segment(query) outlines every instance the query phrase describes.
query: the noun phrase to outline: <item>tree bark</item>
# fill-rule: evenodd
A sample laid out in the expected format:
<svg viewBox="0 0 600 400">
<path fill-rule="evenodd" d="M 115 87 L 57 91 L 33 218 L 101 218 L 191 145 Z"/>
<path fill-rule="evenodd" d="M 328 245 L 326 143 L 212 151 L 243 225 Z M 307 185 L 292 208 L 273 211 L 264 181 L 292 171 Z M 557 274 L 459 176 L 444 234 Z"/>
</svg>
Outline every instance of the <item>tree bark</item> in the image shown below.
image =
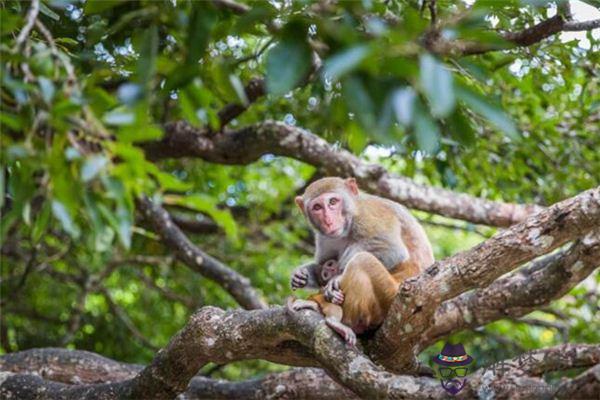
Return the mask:
<svg viewBox="0 0 600 400">
<path fill-rule="evenodd" d="M 211 134 L 206 130 L 194 128 L 183 120 L 165 125 L 165 136 L 161 141 L 142 144 L 149 158 L 156 160 L 166 158 L 195 157 L 211 162 L 231 165 L 248 164 L 257 160 L 266 153 L 289 157 L 305 162 L 321 169 L 324 174 L 355 177 L 361 188 L 372 193 L 394 200 L 408 207 L 480 224 L 503 227 L 512 225 L 541 210 L 540 206 L 515 204 L 492 201 L 439 188 L 418 184 L 407 178 L 390 174 L 381 166 L 366 163 L 347 151 L 333 146 L 321 138 L 303 129 L 273 121 L 268 121 L 236 130 L 232 130 Z"/>
</svg>

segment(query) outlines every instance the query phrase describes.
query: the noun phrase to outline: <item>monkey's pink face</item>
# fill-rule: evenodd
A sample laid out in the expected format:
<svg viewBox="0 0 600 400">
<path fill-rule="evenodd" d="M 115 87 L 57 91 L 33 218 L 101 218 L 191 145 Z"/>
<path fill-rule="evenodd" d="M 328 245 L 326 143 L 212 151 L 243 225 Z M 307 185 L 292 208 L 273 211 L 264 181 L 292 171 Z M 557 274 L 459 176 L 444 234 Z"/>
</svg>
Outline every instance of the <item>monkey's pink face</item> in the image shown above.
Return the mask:
<svg viewBox="0 0 600 400">
<path fill-rule="evenodd" d="M 346 227 L 346 218 L 344 214 L 344 200 L 342 196 L 336 193 L 325 193 L 313 199 L 308 205 L 307 211 L 311 220 L 317 229 L 327 236 L 335 237 L 343 234 Z"/>
</svg>

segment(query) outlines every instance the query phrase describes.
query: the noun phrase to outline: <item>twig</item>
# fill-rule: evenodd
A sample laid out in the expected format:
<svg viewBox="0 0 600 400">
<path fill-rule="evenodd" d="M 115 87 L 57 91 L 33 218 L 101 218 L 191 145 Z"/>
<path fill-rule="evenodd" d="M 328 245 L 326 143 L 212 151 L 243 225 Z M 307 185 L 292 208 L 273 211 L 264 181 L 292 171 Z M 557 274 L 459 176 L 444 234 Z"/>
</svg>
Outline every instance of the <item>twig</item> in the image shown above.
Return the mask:
<svg viewBox="0 0 600 400">
<path fill-rule="evenodd" d="M 269 46 L 275 41 L 275 37 L 271 37 L 258 51 L 254 53 L 244 57 L 238 60 L 237 59 L 233 66 L 237 66 L 243 63 L 251 60 L 256 59 L 266 51 Z"/>
<path fill-rule="evenodd" d="M 72 311 L 69 321 L 67 332 L 60 341 L 60 346 L 65 346 L 70 343 L 73 338 L 75 334 L 79 329 L 81 325 L 81 319 L 82 315 L 85 310 L 85 303 L 88 295 L 91 288 L 89 284 L 89 278 L 81 289 L 81 290 L 77 297 L 76 301 L 75 306 Z"/>
<path fill-rule="evenodd" d="M 200 374 L 201 376 L 206 377 L 210 377 L 216 372 L 224 368 L 227 364 L 216 364 L 212 366 L 204 372 Z"/>
<path fill-rule="evenodd" d="M 24 44 L 32 29 L 39 13 L 39 0 L 32 0 L 28 13 L 26 17 L 26 24 L 20 32 L 16 40 L 16 43 L 12 51 L 15 54 L 19 52 Z"/>
<path fill-rule="evenodd" d="M 134 270 L 134 272 L 146 286 L 157 291 L 164 297 L 170 300 L 182 303 L 184 305 L 191 310 L 194 310 L 199 307 L 200 303 L 191 298 L 177 293 L 165 287 L 159 286 L 152 278 L 147 276 L 143 271 L 138 270 Z"/>
<path fill-rule="evenodd" d="M 250 9 L 247 5 L 236 2 L 232 0 L 213 0 L 213 3 L 217 8 L 222 9 L 229 10 L 238 15 L 244 14 L 250 11 Z"/>
<path fill-rule="evenodd" d="M 528 325 L 546 328 L 556 329 L 561 335 L 561 336 L 565 341 L 568 340 L 568 332 L 569 330 L 567 326 L 563 324 L 555 322 L 547 321 L 541 319 L 531 318 L 512 318 L 511 316 L 510 320 L 516 323 L 523 323 Z"/>
<path fill-rule="evenodd" d="M 60 52 L 57 47 L 51 33 L 41 21 L 37 20 L 35 22 L 36 26 L 42 34 L 50 46 L 51 52 L 64 66 L 68 78 L 67 85 L 73 88 L 78 92 L 81 93 L 81 89 L 73 66 L 70 62 L 68 57 Z M 98 120 L 93 113 L 91 109 L 88 105 L 85 105 L 81 108 L 88 124 L 93 128 L 91 129 L 86 126 L 84 130 L 91 132 L 101 138 L 110 138 L 110 134 Z"/>
<path fill-rule="evenodd" d="M 124 324 L 127 329 L 142 345 L 156 351 L 160 348 L 151 343 L 139 330 L 133 323 L 127 314 L 125 310 L 118 305 L 112 297 L 109 292 L 106 288 L 102 287 L 103 288 L 99 288 L 99 292 L 103 294 L 108 303 L 109 307 L 115 316 Z"/>
<path fill-rule="evenodd" d="M 486 234 L 476 227 L 472 227 L 464 226 L 448 223 L 435 221 L 428 219 L 418 218 L 419 222 L 432 226 L 440 227 L 448 229 L 466 231 L 464 232 L 474 233 L 480 236 L 485 238 L 489 238 L 491 236 Z"/>
<path fill-rule="evenodd" d="M 437 21 L 436 4 L 436 0 L 429 0 L 428 3 L 428 7 L 430 12 L 431 18 L 431 25 L 434 26 L 435 26 Z"/>
</svg>

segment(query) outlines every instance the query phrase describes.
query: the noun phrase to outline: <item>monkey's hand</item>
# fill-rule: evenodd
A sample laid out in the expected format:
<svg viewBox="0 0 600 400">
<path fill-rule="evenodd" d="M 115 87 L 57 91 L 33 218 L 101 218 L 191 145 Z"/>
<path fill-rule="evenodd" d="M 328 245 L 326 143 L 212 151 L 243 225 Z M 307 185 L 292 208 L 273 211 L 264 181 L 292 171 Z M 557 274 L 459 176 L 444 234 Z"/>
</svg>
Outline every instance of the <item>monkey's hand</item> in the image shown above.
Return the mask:
<svg viewBox="0 0 600 400">
<path fill-rule="evenodd" d="M 342 291 L 340 286 L 341 280 L 341 275 L 335 277 L 328 282 L 325 288 L 324 292 L 324 296 L 327 301 L 337 305 L 342 305 L 344 301 L 344 295 Z"/>
<path fill-rule="evenodd" d="M 307 267 L 300 267 L 296 269 L 292 275 L 291 282 L 291 286 L 293 290 L 294 290 L 305 287 L 306 286 L 308 282 L 309 272 Z"/>
</svg>

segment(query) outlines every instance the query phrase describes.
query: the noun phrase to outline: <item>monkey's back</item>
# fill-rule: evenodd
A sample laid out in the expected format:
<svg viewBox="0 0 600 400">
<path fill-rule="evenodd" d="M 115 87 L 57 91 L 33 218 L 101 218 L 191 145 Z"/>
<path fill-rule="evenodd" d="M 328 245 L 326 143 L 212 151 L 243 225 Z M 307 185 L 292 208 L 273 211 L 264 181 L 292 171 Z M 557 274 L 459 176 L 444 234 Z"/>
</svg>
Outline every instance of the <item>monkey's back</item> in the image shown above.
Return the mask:
<svg viewBox="0 0 600 400">
<path fill-rule="evenodd" d="M 409 254 L 409 260 L 400 264 L 392 270 L 393 275 L 398 275 L 399 280 L 404 280 L 409 277 L 417 274 L 433 264 L 434 260 L 432 246 L 422 226 L 417 220 L 409 211 L 409 210 L 400 204 L 388 199 L 373 195 L 361 193 L 359 201 L 364 207 L 358 207 L 362 210 L 368 210 L 369 216 L 366 220 L 379 221 L 379 223 L 370 224 L 374 227 L 374 232 L 369 232 L 364 229 L 361 233 L 367 235 L 375 235 L 381 232 L 391 230 L 398 233 L 407 249 Z"/>
</svg>

